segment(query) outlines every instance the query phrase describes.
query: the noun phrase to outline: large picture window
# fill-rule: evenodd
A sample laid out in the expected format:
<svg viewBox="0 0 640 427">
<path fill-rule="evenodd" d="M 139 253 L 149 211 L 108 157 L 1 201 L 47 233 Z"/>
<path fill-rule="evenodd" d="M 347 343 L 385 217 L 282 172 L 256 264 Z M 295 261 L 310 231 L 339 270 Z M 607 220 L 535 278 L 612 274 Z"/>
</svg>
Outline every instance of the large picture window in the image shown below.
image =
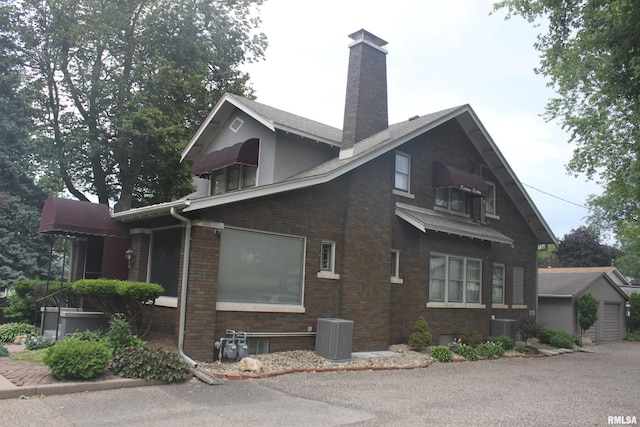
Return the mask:
<svg viewBox="0 0 640 427">
<path fill-rule="evenodd" d="M 481 287 L 481 261 L 473 259 L 441 255 L 432 255 L 430 259 L 429 302 L 458 303 L 480 303 Z"/>
<path fill-rule="evenodd" d="M 221 233 L 220 261 L 217 300 L 221 302 L 256 304 L 303 305 L 303 283 L 305 248 L 305 239 L 300 237 L 226 228 Z"/>
</svg>

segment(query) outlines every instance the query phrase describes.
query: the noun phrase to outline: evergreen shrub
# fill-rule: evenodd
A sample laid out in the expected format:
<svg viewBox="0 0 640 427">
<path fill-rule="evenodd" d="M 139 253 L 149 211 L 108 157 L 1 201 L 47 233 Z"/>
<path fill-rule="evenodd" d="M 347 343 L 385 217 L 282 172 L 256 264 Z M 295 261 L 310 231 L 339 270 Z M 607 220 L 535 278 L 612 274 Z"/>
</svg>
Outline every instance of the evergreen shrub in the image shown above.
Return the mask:
<svg viewBox="0 0 640 427">
<path fill-rule="evenodd" d="M 65 339 L 48 348 L 45 353 L 43 361 L 51 370 L 54 377 L 61 380 L 76 379 L 88 379 L 93 378 L 103 373 L 111 360 L 111 356 L 108 349 L 103 343 L 97 342 L 82 341 L 73 339 L 69 340 Z"/>
</svg>

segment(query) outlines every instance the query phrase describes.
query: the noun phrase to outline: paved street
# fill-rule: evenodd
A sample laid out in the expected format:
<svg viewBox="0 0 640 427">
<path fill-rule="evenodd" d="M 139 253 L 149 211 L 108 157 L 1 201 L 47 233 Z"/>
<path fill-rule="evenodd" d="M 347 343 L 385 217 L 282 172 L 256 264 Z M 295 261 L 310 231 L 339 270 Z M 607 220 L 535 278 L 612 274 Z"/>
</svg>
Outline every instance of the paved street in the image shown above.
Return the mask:
<svg viewBox="0 0 640 427">
<path fill-rule="evenodd" d="M 622 416 L 627 421 L 640 420 L 640 343 L 616 342 L 590 347 L 595 353 L 575 353 L 550 357 L 439 364 L 435 364 L 425 369 L 404 371 L 371 371 L 294 374 L 259 380 L 231 381 L 219 386 L 210 386 L 194 381 L 178 385 L 156 386 L 0 401 L 1 424 L 5 426 L 117 426 L 121 425 L 134 426 L 274 426 L 293 425 L 316 426 L 349 426 L 502 425 L 536 426 L 545 425 L 608 425 L 608 416 Z"/>
</svg>

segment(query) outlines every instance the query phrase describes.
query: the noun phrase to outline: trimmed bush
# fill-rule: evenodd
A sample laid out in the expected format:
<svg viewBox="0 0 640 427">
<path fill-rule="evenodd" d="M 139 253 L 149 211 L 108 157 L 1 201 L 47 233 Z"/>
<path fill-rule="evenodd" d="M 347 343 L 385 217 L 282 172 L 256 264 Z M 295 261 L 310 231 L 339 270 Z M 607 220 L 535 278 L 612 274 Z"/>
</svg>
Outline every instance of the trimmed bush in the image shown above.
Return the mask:
<svg viewBox="0 0 640 427">
<path fill-rule="evenodd" d="M 115 355 L 110 366 L 114 373 L 127 378 L 139 378 L 149 380 L 162 380 L 170 382 L 174 382 L 184 380 L 189 373 L 189 366 L 178 354 L 158 349 L 152 349 L 141 347 L 130 347 Z"/>
<path fill-rule="evenodd" d="M 61 380 L 74 379 L 88 379 L 93 378 L 103 373 L 111 360 L 111 356 L 108 349 L 104 344 L 97 342 L 81 341 L 80 340 L 62 340 L 46 350 L 43 361 L 51 370 L 54 377 Z"/>
<path fill-rule="evenodd" d="M 486 359 L 492 359 L 495 357 L 504 357 L 505 353 L 504 348 L 500 344 L 496 343 L 489 342 L 487 343 L 481 344 L 476 347 L 477 355 Z"/>
<path fill-rule="evenodd" d="M 455 352 L 459 355 L 463 357 L 468 360 L 473 361 L 478 359 L 478 356 L 477 351 L 474 347 L 465 345 L 460 345 Z"/>
<path fill-rule="evenodd" d="M 556 333 L 552 335 L 549 341 L 550 345 L 559 348 L 573 349 L 575 343 L 574 339 L 571 335 L 564 331 L 556 331 Z"/>
<path fill-rule="evenodd" d="M 488 336 L 487 341 L 491 342 L 498 343 L 502 346 L 504 350 L 512 350 L 514 347 L 514 340 L 509 337 L 505 335 L 501 335 L 503 336 L 495 337 L 489 337 Z"/>
<path fill-rule="evenodd" d="M 8 349 L 1 344 L 0 345 L 0 357 L 5 357 L 9 356 L 9 353 Z"/>
<path fill-rule="evenodd" d="M 47 348 L 53 346 L 57 342 L 53 339 L 48 337 L 42 336 L 33 336 L 28 338 L 24 344 L 25 349 L 30 350 L 35 350 Z"/>
<path fill-rule="evenodd" d="M 438 346 L 431 349 L 430 354 L 435 359 L 440 362 L 451 362 L 453 359 L 453 353 L 448 347 L 442 346 Z"/>
<path fill-rule="evenodd" d="M 414 332 L 410 336 L 408 343 L 409 348 L 416 351 L 425 351 L 430 344 L 432 339 L 432 335 L 429 331 L 428 326 L 428 322 L 424 318 L 420 316 L 416 321 L 414 327 Z"/>
<path fill-rule="evenodd" d="M 0 325 L 0 342 L 13 343 L 17 336 L 32 336 L 36 334 L 36 331 L 34 326 L 30 324 L 19 322 L 13 322 Z"/>
</svg>

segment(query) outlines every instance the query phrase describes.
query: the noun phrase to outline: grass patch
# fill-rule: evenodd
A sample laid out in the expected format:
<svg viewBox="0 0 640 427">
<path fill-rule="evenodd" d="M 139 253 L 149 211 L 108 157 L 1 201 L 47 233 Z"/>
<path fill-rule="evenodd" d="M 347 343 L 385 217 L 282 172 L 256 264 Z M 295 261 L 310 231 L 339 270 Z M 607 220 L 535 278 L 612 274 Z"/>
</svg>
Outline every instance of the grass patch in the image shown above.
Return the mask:
<svg viewBox="0 0 640 427">
<path fill-rule="evenodd" d="M 27 350 L 23 352 L 9 355 L 10 360 L 26 361 L 34 363 L 43 362 L 44 355 L 47 349 L 30 350 Z"/>
</svg>

